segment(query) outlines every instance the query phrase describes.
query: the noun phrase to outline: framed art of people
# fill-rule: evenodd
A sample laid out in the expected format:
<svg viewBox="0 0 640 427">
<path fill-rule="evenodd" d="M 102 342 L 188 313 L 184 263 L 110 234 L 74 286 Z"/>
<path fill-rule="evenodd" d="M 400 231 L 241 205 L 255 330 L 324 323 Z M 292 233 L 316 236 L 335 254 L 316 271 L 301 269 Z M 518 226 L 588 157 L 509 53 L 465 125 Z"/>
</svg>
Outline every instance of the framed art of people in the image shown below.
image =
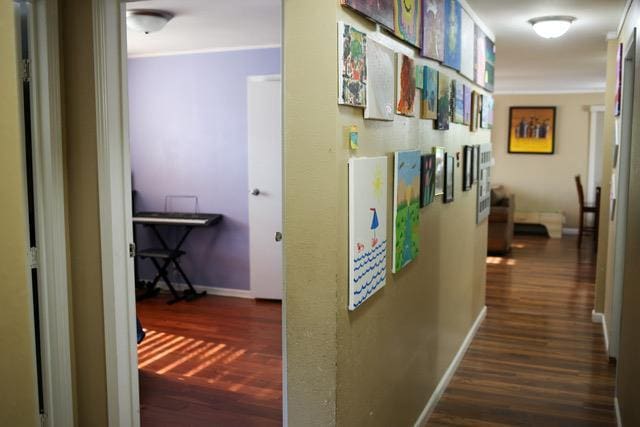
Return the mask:
<svg viewBox="0 0 640 427">
<path fill-rule="evenodd" d="M 554 154 L 555 146 L 556 107 L 510 107 L 509 124 L 509 135 L 508 152 L 518 154 Z"/>
</svg>

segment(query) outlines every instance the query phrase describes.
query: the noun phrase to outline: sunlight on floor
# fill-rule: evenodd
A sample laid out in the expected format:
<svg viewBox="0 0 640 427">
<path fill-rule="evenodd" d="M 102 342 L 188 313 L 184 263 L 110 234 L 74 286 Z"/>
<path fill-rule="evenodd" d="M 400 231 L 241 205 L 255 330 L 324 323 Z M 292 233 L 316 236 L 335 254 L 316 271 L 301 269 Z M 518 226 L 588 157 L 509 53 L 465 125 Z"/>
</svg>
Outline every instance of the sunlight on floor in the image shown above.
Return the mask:
<svg viewBox="0 0 640 427">
<path fill-rule="evenodd" d="M 515 266 L 517 262 L 515 259 L 507 259 L 500 257 L 493 257 L 489 256 L 491 257 L 487 257 L 486 263 L 489 264 L 497 265 L 501 264 L 505 264 L 509 266 Z"/>
</svg>

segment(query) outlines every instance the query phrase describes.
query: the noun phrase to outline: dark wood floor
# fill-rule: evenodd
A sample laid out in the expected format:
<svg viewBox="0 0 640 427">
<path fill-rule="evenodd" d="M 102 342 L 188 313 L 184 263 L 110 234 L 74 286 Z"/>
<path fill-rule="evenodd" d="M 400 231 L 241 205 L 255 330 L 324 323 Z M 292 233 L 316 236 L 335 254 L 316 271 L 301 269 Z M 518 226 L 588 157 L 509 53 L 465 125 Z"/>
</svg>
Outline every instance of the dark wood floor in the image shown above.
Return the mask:
<svg viewBox="0 0 640 427">
<path fill-rule="evenodd" d="M 192 302 L 180 302 L 170 306 L 165 303 L 169 296 L 160 295 L 138 303 L 137 309 L 140 320 L 147 331 L 147 337 L 138 347 L 141 412 L 142 426 L 278 426 L 282 424 L 281 303 L 224 297 L 208 296 Z"/>
<path fill-rule="evenodd" d="M 430 419 L 429 426 L 615 426 L 613 395 L 615 368 L 609 361 L 605 351 L 601 325 L 592 323 L 595 260 L 590 246 L 577 251 L 575 238 L 553 240 L 540 237 L 517 237 L 511 256 L 488 258 L 487 297 L 488 315 L 451 383 Z"/>
</svg>

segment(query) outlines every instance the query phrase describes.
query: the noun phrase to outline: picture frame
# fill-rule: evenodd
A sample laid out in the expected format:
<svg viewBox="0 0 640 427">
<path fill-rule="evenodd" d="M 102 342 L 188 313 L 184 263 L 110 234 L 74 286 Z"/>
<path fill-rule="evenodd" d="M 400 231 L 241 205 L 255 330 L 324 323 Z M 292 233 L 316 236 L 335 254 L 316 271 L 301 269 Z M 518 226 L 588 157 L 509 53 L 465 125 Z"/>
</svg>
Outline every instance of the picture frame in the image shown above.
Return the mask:
<svg viewBox="0 0 640 427">
<path fill-rule="evenodd" d="M 443 203 L 450 203 L 454 201 L 454 191 L 455 161 L 455 157 L 446 153 L 445 157 L 444 176 L 445 174 L 444 185 L 444 192 Z"/>
<path fill-rule="evenodd" d="M 518 106 L 510 107 L 509 118 L 508 153 L 513 154 L 527 154 L 550 155 L 555 153 L 556 106 L 534 106 L 530 107 Z"/>
<path fill-rule="evenodd" d="M 466 145 L 463 149 L 463 182 L 462 187 L 463 191 L 468 191 L 472 188 L 473 182 L 473 163 L 474 165 L 473 158 L 474 148 L 470 145 Z"/>
<path fill-rule="evenodd" d="M 432 151 L 435 156 L 435 196 L 438 196 L 444 194 L 444 174 L 445 152 L 445 147 L 434 147 Z"/>
</svg>

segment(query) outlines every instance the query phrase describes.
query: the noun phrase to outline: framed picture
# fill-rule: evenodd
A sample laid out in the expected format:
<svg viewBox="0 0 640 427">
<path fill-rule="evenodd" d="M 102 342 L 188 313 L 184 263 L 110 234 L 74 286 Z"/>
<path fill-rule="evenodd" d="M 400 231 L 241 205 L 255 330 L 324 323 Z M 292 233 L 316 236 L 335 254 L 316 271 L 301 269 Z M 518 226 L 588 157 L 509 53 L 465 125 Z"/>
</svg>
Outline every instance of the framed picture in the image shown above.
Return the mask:
<svg viewBox="0 0 640 427">
<path fill-rule="evenodd" d="M 622 83 L 622 63 L 623 49 L 623 45 L 621 42 L 618 47 L 617 56 L 616 81 L 616 89 L 615 98 L 614 115 L 619 116 L 621 112 Z"/>
<path fill-rule="evenodd" d="M 434 122 L 434 128 L 438 130 L 449 130 L 450 102 L 451 86 L 449 78 L 443 73 L 439 71 L 438 76 L 438 87 L 437 110 L 437 118 Z"/>
<path fill-rule="evenodd" d="M 444 192 L 444 172 L 445 150 L 443 147 L 434 147 L 433 152 L 435 156 L 435 196 L 442 195 Z"/>
<path fill-rule="evenodd" d="M 470 121 L 470 131 L 474 132 L 478 130 L 479 126 L 480 106 L 480 99 L 481 95 L 476 91 L 472 91 L 471 96 L 471 103 L 470 110 L 471 114 Z"/>
<path fill-rule="evenodd" d="M 473 184 L 473 154 L 474 150 L 473 146 L 468 145 L 464 146 L 463 157 L 463 186 L 462 184 L 463 191 L 469 191 Z"/>
<path fill-rule="evenodd" d="M 435 196 L 435 154 L 427 154 L 421 156 L 421 177 L 420 200 L 420 207 L 422 208 L 432 203 Z"/>
<path fill-rule="evenodd" d="M 444 182 L 444 197 L 443 199 L 444 203 L 450 203 L 454 201 L 454 186 L 455 164 L 455 160 L 454 156 L 446 154 L 445 157 L 446 158 L 445 162 L 444 173 L 445 177 Z"/>
<path fill-rule="evenodd" d="M 556 107 L 510 107 L 508 152 L 516 154 L 553 154 L 555 149 L 555 135 Z"/>
<path fill-rule="evenodd" d="M 479 145 L 475 145 L 474 148 L 474 162 L 475 168 L 474 175 L 473 180 L 474 178 L 474 182 L 479 182 L 479 178 L 480 164 L 480 160 L 481 146 Z"/>
<path fill-rule="evenodd" d="M 394 29 L 394 11 L 392 1 L 353 0 L 341 0 L 340 3 L 344 6 L 346 6 L 360 13 L 366 17 L 374 21 L 379 23 L 385 27 L 392 30 Z"/>
</svg>

